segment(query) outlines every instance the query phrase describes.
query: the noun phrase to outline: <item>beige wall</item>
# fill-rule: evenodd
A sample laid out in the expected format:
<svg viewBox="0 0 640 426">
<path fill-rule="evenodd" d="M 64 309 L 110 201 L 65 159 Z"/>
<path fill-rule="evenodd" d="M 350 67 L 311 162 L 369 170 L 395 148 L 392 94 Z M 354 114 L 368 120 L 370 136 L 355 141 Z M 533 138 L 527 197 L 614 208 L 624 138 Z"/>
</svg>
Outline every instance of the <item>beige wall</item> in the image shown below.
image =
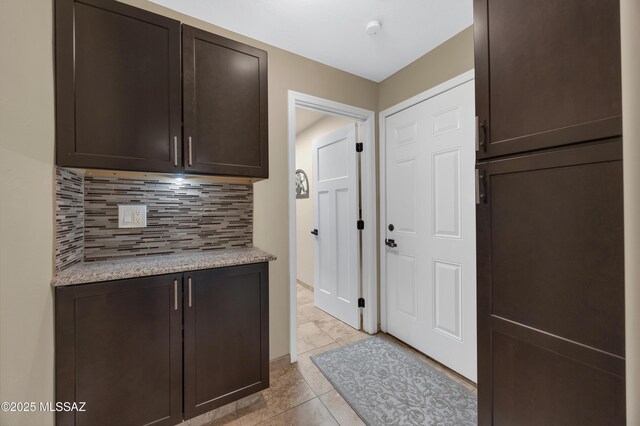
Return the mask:
<svg viewBox="0 0 640 426">
<path fill-rule="evenodd" d="M 297 254 L 297 279 L 309 285 L 314 286 L 314 240 L 309 231 L 314 228 L 313 219 L 313 199 L 311 195 L 308 199 L 296 199 Z M 296 168 L 304 170 L 308 176 L 311 192 L 314 188 L 312 161 L 312 142 L 317 139 L 353 122 L 344 118 L 328 115 L 298 134 L 296 138 Z"/>
<path fill-rule="evenodd" d="M 625 288 L 626 310 L 626 379 L 627 421 L 629 426 L 640 426 L 640 265 L 638 261 L 640 257 L 640 122 L 638 118 L 640 114 L 640 2 L 636 0 L 621 0 L 621 8 L 623 123 L 623 135 L 625 227 Z"/>
<path fill-rule="evenodd" d="M 392 106 L 474 68 L 473 26 L 470 26 L 412 63 L 381 82 L 379 88 L 378 110 L 383 111 Z"/>
<path fill-rule="evenodd" d="M 53 205 L 54 109 L 52 40 L 52 1 L 1 0 L 0 5 L 0 111 L 0 202 L 0 401 L 53 401 L 53 324 L 52 293 L 49 286 L 53 266 Z M 29 425 L 54 423 L 52 414 L 12 415 L 0 411 L 0 425 Z"/>
</svg>

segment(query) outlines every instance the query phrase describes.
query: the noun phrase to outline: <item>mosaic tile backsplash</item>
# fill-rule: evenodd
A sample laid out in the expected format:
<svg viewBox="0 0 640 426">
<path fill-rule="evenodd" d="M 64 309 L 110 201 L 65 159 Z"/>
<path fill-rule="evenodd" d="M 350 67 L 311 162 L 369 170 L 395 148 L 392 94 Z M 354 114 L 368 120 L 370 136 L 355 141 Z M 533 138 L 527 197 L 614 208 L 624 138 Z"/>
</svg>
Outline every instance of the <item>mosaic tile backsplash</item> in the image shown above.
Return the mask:
<svg viewBox="0 0 640 426">
<path fill-rule="evenodd" d="M 55 218 L 56 222 L 56 240 L 55 267 L 58 272 L 83 260 L 83 250 L 84 234 L 83 230 L 84 212 L 83 202 L 84 198 L 84 186 L 82 174 L 71 170 L 56 168 L 55 190 L 56 206 Z"/>
<path fill-rule="evenodd" d="M 66 250 L 68 238 L 63 240 L 64 223 L 76 223 L 74 238 L 76 242 L 79 222 L 83 234 L 80 260 L 89 261 L 150 255 L 170 254 L 230 248 L 252 247 L 253 223 L 253 186 L 249 184 L 213 183 L 186 179 L 180 183 L 168 178 L 135 178 L 92 176 L 80 176 L 80 180 L 63 177 L 74 172 L 58 168 L 56 185 L 67 188 L 56 191 L 57 203 L 66 199 L 71 183 L 81 184 L 83 197 L 81 221 L 75 215 L 66 219 L 57 215 L 57 252 Z M 118 204 L 145 204 L 147 208 L 147 228 L 118 228 Z M 77 254 L 74 248 L 74 262 L 79 262 Z M 62 268 L 69 265 L 60 263 Z M 59 262 L 56 255 L 56 267 Z"/>
<path fill-rule="evenodd" d="M 136 180 L 119 178 L 84 176 L 84 216 L 85 220 L 84 255 L 86 261 L 109 258 L 164 254 L 238 247 L 250 247 L 252 243 L 253 203 L 253 190 L 250 184 L 197 183 L 186 181 L 178 184 L 170 180 L 147 179 Z M 147 205 L 147 228 L 119 229 L 117 225 L 118 215 L 118 204 L 138 203 Z"/>
</svg>

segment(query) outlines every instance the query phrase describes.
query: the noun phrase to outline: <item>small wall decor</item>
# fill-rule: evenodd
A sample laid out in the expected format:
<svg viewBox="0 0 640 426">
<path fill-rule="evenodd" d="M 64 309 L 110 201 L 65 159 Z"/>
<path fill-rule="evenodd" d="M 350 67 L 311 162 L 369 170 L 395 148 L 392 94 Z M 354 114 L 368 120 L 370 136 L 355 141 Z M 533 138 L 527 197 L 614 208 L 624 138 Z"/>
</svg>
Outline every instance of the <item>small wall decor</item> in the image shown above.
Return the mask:
<svg viewBox="0 0 640 426">
<path fill-rule="evenodd" d="M 307 176 L 303 169 L 297 169 L 295 173 L 296 185 L 296 198 L 298 199 L 309 198 L 309 184 Z"/>
</svg>

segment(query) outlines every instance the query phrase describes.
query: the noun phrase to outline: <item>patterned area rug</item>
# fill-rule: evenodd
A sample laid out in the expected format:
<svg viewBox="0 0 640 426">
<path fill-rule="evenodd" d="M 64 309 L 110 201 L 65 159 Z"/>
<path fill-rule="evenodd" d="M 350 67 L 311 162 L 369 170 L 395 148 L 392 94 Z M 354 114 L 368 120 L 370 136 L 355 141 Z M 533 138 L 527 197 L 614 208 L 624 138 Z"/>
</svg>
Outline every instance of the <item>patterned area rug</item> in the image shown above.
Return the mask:
<svg viewBox="0 0 640 426">
<path fill-rule="evenodd" d="M 475 395 L 465 387 L 418 359 L 398 345 L 379 337 L 374 336 L 337 349 L 312 356 L 311 359 L 365 423 L 371 426 L 396 425 L 477 425 L 477 400 Z"/>
</svg>

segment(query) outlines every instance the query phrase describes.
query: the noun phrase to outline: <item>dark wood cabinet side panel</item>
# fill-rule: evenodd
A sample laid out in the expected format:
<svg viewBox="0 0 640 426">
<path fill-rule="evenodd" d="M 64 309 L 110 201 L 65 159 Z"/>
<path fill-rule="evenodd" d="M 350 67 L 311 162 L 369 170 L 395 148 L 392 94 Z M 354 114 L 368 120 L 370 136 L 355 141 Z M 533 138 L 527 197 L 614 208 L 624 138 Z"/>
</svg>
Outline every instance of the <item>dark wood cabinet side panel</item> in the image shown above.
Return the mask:
<svg viewBox="0 0 640 426">
<path fill-rule="evenodd" d="M 621 90 L 619 24 L 619 2 L 615 0 L 581 0 L 528 2 L 524 0 L 474 0 L 474 17 L 476 72 L 476 107 L 480 121 L 488 120 L 488 142 L 485 150 L 478 154 L 478 158 L 487 158 L 617 136 L 621 135 Z"/>
<path fill-rule="evenodd" d="M 625 383 L 624 376 L 611 374 L 500 333 L 492 334 L 493 372 L 493 424 L 498 425 L 625 425 Z"/>
<path fill-rule="evenodd" d="M 187 142 L 185 149 L 185 169 L 191 172 L 254 177 L 268 177 L 267 54 L 263 51 L 183 24 L 184 137 Z M 187 145 L 190 137 L 192 146 Z"/>
<path fill-rule="evenodd" d="M 63 166 L 149 171 L 180 171 L 180 150 L 175 149 L 181 140 L 180 24 L 176 21 L 114 1 L 96 0 L 56 0 L 56 32 L 57 164 Z"/>
<path fill-rule="evenodd" d="M 184 325 L 185 381 L 185 418 L 188 419 L 268 387 L 269 380 L 268 365 L 268 266 L 267 263 L 185 273 L 185 306 Z"/>
<path fill-rule="evenodd" d="M 174 293 L 174 280 L 181 281 L 181 275 L 174 275 L 58 288 L 56 292 L 56 372 L 57 400 L 86 402 L 86 411 L 69 415 L 58 413 L 57 423 L 79 425 L 112 424 L 144 424 L 171 425 L 180 422 L 182 418 L 182 338 L 181 306 L 174 304 L 180 297 Z"/>
</svg>

